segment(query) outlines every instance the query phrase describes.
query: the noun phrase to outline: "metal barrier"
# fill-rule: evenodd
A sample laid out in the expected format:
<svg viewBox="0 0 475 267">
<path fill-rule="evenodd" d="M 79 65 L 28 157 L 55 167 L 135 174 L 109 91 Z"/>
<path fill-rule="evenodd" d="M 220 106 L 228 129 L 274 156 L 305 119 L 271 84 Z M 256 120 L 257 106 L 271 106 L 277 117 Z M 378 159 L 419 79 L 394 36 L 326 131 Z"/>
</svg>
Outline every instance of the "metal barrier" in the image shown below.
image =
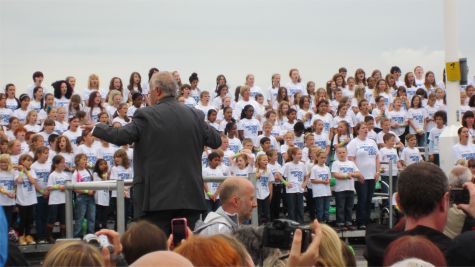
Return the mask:
<svg viewBox="0 0 475 267">
<path fill-rule="evenodd" d="M 392 203 L 393 197 L 393 185 L 392 187 L 393 181 L 393 166 L 392 162 L 380 162 L 380 164 L 388 165 L 389 183 L 390 184 L 387 184 L 381 180 L 381 184 L 388 187 L 388 199 L 389 219 L 389 227 L 392 228 L 394 224 L 393 219 L 393 207 Z"/>
<path fill-rule="evenodd" d="M 73 183 L 70 181 L 65 182 L 65 199 L 66 197 L 65 210 L 66 238 L 73 238 L 73 191 L 76 190 L 117 190 L 117 231 L 122 235 L 125 231 L 126 226 L 124 220 L 125 216 L 124 203 L 124 189 L 125 185 L 132 185 L 132 180 L 109 180 L 107 181 L 99 181 L 89 182 Z M 220 177 L 203 177 L 203 182 L 222 182 L 226 179 L 233 176 L 224 176 Z M 258 226 L 258 219 L 257 208 L 254 208 L 252 212 L 251 224 L 254 226 Z M 256 182 L 256 177 L 255 173 L 250 173 L 247 177 L 255 188 Z"/>
</svg>

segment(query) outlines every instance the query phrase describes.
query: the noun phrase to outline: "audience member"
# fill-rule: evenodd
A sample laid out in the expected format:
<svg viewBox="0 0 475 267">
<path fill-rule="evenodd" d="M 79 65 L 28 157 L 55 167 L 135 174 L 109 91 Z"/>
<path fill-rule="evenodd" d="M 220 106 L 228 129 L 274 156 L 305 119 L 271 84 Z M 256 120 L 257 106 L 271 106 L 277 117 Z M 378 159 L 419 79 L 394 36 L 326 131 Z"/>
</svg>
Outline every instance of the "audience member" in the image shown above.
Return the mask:
<svg viewBox="0 0 475 267">
<path fill-rule="evenodd" d="M 190 267 L 194 266 L 188 259 L 182 256 L 177 253 L 169 251 L 155 251 L 157 252 L 152 252 L 145 255 L 141 257 L 129 266 L 134 267 L 164 267 L 173 266 L 186 267 Z"/>
<path fill-rule="evenodd" d="M 151 252 L 167 250 L 167 239 L 164 232 L 156 225 L 146 221 L 142 220 L 129 226 L 128 230 L 125 232 L 121 238 L 121 243 L 123 247 L 123 251 L 124 257 L 127 263 L 131 264 L 139 258 L 144 255 Z"/>
<path fill-rule="evenodd" d="M 385 252 L 383 266 L 390 266 L 395 263 L 403 260 L 409 258 L 417 258 L 423 260 L 432 264 L 436 266 L 446 266 L 447 264 L 444 256 L 440 249 L 436 246 L 430 241 L 426 238 L 419 236 L 403 236 L 392 242 L 388 247 Z"/>
<path fill-rule="evenodd" d="M 104 267 L 106 266 L 103 258 L 101 254 L 98 249 L 84 242 L 80 241 L 66 241 L 56 243 L 48 252 L 43 263 L 43 267 L 66 266 L 97 266 Z"/>
</svg>

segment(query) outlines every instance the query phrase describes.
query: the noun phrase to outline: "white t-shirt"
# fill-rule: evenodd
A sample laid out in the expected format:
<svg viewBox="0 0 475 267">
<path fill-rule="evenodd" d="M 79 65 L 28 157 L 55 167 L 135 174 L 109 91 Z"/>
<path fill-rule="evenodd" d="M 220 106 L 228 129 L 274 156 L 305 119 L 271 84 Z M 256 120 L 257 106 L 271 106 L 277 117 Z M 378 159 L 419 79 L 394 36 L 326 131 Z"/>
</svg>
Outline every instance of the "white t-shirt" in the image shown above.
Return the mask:
<svg viewBox="0 0 475 267">
<path fill-rule="evenodd" d="M 475 158 L 475 145 L 469 142 L 467 145 L 463 145 L 459 143 L 455 144 L 452 149 L 453 150 L 453 154 L 455 161 L 460 160 L 458 159 L 463 159 L 467 160 Z"/>
<path fill-rule="evenodd" d="M 332 123 L 333 119 L 332 115 L 329 113 L 324 114 L 326 115 L 315 114 L 315 116 L 312 116 L 312 126 L 315 120 L 321 120 L 323 123 L 323 132 L 327 134 L 328 135 L 332 127 Z"/>
<path fill-rule="evenodd" d="M 60 152 L 56 154 L 64 157 L 65 161 L 65 165 L 69 168 L 74 168 L 75 165 L 74 160 L 75 156 L 74 153 L 73 153 Z"/>
<path fill-rule="evenodd" d="M 344 174 L 351 173 L 359 171 L 357 167 L 354 163 L 355 162 L 347 160 L 343 162 L 338 160 L 337 160 L 333 162 L 331 170 L 332 173 L 340 173 Z M 336 183 L 334 189 L 335 192 L 348 191 L 355 191 L 354 182 L 355 184 L 354 178 L 352 177 L 347 178 L 349 179 L 336 179 Z"/>
<path fill-rule="evenodd" d="M 199 103 L 194 107 L 199 110 L 200 110 L 204 113 L 205 117 L 206 118 L 209 111 L 209 110 L 213 110 L 217 111 L 217 110 L 213 105 L 209 104 L 205 106 L 204 104 L 203 106 L 201 102 L 197 102 Z"/>
<path fill-rule="evenodd" d="M 232 166 L 230 169 L 231 174 L 234 176 L 244 177 L 248 177 L 249 173 L 253 172 L 252 171 L 252 169 L 250 165 L 248 165 L 248 166 L 242 169 L 241 169 L 237 166 Z"/>
<path fill-rule="evenodd" d="M 235 137 L 233 138 L 228 138 L 229 144 L 229 149 L 235 153 L 235 154 L 239 152 L 242 148 L 242 144 L 239 138 Z"/>
<path fill-rule="evenodd" d="M 12 112 L 16 110 L 19 106 L 19 105 L 16 99 L 12 99 L 8 98 L 6 100 L 6 108 L 10 109 Z"/>
<path fill-rule="evenodd" d="M 383 112 L 382 110 L 376 107 L 372 111 L 372 116 L 375 118 L 375 128 L 381 129 L 381 120 L 378 122 L 376 119 L 378 117 L 380 117 Z M 389 113 L 386 108 L 384 111 L 385 116 L 389 116 Z"/>
<path fill-rule="evenodd" d="M 16 203 L 21 206 L 29 206 L 37 203 L 37 201 L 36 190 L 34 186 L 29 180 L 25 173 L 23 173 L 22 172 L 21 177 L 23 181 L 22 183 L 18 183 L 17 186 Z M 34 171 L 35 170 L 30 170 L 29 172 L 32 178 L 36 180 L 36 175 Z M 18 177 L 20 174 L 18 171 L 15 171 L 15 177 Z"/>
<path fill-rule="evenodd" d="M 338 123 L 341 121 L 346 121 L 349 125 L 351 129 L 354 125 L 353 124 L 353 120 L 350 114 L 346 114 L 346 116 L 345 117 L 341 117 L 338 115 L 333 118 L 332 123 L 332 127 L 334 128 L 338 128 Z"/>
<path fill-rule="evenodd" d="M 259 132 L 262 131 L 261 125 L 257 119 L 250 119 L 244 118 L 239 121 L 238 126 L 238 130 L 242 130 L 243 132 L 244 138 L 248 138 L 252 139 L 254 147 L 258 147 L 259 146 L 258 139 Z"/>
<path fill-rule="evenodd" d="M 103 111 L 100 107 L 93 107 L 92 110 L 92 114 L 91 112 L 91 108 L 89 107 L 85 107 L 84 110 L 88 117 L 90 117 L 92 123 L 95 124 L 97 123 L 99 118 L 99 114 Z M 106 110 L 105 108 L 104 111 Z"/>
<path fill-rule="evenodd" d="M 127 168 L 127 169 L 122 166 L 112 166 L 110 172 L 110 180 L 128 180 L 133 178 L 132 168 Z M 111 194 L 111 197 L 117 197 L 117 191 L 115 190 L 113 190 Z"/>
<path fill-rule="evenodd" d="M 428 132 L 429 133 L 432 128 L 436 127 L 436 125 L 434 119 L 434 114 L 438 111 L 440 110 L 438 106 L 435 105 L 432 107 L 428 105 L 425 106 L 426 112 L 428 117 L 427 118 L 431 120 L 427 123 L 426 132 Z"/>
<path fill-rule="evenodd" d="M 103 159 L 107 162 L 109 166 L 114 166 L 114 154 L 118 149 L 115 147 L 111 145 L 110 145 L 107 147 L 105 147 L 101 145 L 97 150 L 97 158 L 99 159 Z"/>
<path fill-rule="evenodd" d="M 325 165 L 324 166 L 320 166 L 316 163 L 312 168 L 310 174 L 310 180 L 327 181 L 331 178 L 331 173 L 329 167 Z M 330 184 L 327 185 L 323 184 L 315 184 L 311 183 L 311 186 L 314 198 L 317 197 L 331 196 L 332 195 L 331 191 Z"/>
<path fill-rule="evenodd" d="M 406 91 L 407 99 L 410 101 L 412 101 L 412 98 L 416 95 L 417 87 L 412 86 L 408 88 L 406 86 Z"/>
<path fill-rule="evenodd" d="M 71 178 L 70 173 L 64 171 L 62 172 L 53 171 L 49 176 L 48 179 L 47 185 L 48 187 L 52 187 L 56 185 L 64 185 L 67 181 L 71 180 Z M 64 204 L 65 202 L 65 194 L 63 191 L 59 190 L 51 190 L 49 196 L 49 200 L 48 204 L 51 205 Z"/>
<path fill-rule="evenodd" d="M 408 112 L 409 121 L 410 120 L 411 120 L 416 128 L 417 129 L 424 129 L 424 121 L 428 116 L 427 111 L 423 108 L 410 108 Z M 411 127 L 409 127 L 409 132 L 412 134 L 416 134 L 416 131 Z"/>
<path fill-rule="evenodd" d="M 96 190 L 95 193 L 95 201 L 96 205 L 105 206 L 109 206 L 110 204 L 110 194 L 109 190 Z M 93 177 L 94 181 L 103 181 L 96 172 L 94 174 L 93 172 Z"/>
<path fill-rule="evenodd" d="M 288 183 L 288 186 L 286 190 L 287 193 L 302 193 L 305 191 L 302 187 L 307 171 L 306 170 L 305 164 L 302 162 L 297 163 L 291 162 L 286 162 L 283 168 L 283 176 L 287 179 Z"/>
<path fill-rule="evenodd" d="M 90 147 L 89 147 L 85 144 L 81 144 L 83 145 L 78 146 L 76 155 L 77 154 L 84 153 L 87 157 L 87 165 L 91 167 L 94 166 L 98 158 L 98 154 L 96 146 L 94 146 L 94 144 Z"/>
<path fill-rule="evenodd" d="M 43 163 L 36 161 L 31 165 L 31 169 L 35 171 L 36 177 L 36 181 L 40 188 L 45 189 L 47 189 L 48 179 L 49 176 L 51 171 L 51 164 Z M 38 191 L 37 193 L 37 197 L 40 197 L 41 195 Z"/>
<path fill-rule="evenodd" d="M 55 108 L 62 107 L 65 109 L 67 115 L 68 112 L 69 102 L 71 101 L 64 96 L 59 99 L 55 98 L 54 101 L 54 106 Z"/>
<path fill-rule="evenodd" d="M 16 192 L 15 191 L 15 173 L 12 171 L 5 171 L 1 170 L 0 173 L 0 187 L 7 192 L 12 193 Z M 0 206 L 14 206 L 15 204 L 15 198 L 11 198 L 4 194 L 0 194 Z"/>
<path fill-rule="evenodd" d="M 440 129 L 436 127 L 432 128 L 429 134 L 428 141 L 429 139 L 429 154 L 439 154 L 439 139 L 441 134 L 445 128 L 445 125 L 444 127 Z"/>
<path fill-rule="evenodd" d="M 302 83 L 298 83 L 296 84 L 292 82 L 288 82 L 286 86 L 289 98 L 293 99 L 294 95 L 298 93 L 302 94 L 300 95 L 303 96 L 308 95 L 308 94 L 303 84 Z"/>
<path fill-rule="evenodd" d="M 271 144 L 270 148 L 272 149 L 276 149 L 278 150 L 280 146 L 279 142 L 278 142 L 274 136 L 270 135 L 271 136 L 266 136 L 263 134 L 262 134 L 258 136 L 258 139 L 259 145 L 261 140 L 263 137 L 268 137 L 270 140 L 270 144 Z"/>
<path fill-rule="evenodd" d="M 422 157 L 421 157 L 419 149 L 416 147 L 412 148 L 408 147 L 405 147 L 401 153 L 400 159 L 405 162 L 406 166 L 408 166 L 408 165 L 422 161 Z"/>
<path fill-rule="evenodd" d="M 99 91 L 100 95 L 103 100 L 106 99 L 108 92 L 105 90 L 101 88 L 99 90 L 95 89 L 93 89 L 85 88 L 83 91 L 83 95 L 82 100 L 86 102 L 88 102 L 90 94 L 95 91 Z"/>
<path fill-rule="evenodd" d="M 278 172 L 281 176 L 282 174 L 282 166 L 276 161 L 274 164 L 268 163 L 268 167 L 269 167 L 274 177 L 275 179 L 275 177 Z M 282 181 L 274 179 L 274 184 L 281 184 L 281 182 Z"/>
<path fill-rule="evenodd" d="M 18 118 L 21 123 L 24 124 L 25 124 L 27 114 L 29 111 L 30 110 L 26 110 L 26 111 L 20 108 L 18 108 L 10 115 L 17 118 Z"/>
<path fill-rule="evenodd" d="M 40 125 L 36 124 L 32 125 L 31 124 L 28 124 L 24 125 L 24 127 L 27 131 L 32 132 L 33 132 L 37 133 L 41 131 L 41 129 L 42 129 Z"/>
<path fill-rule="evenodd" d="M 398 175 L 398 172 L 397 163 L 399 160 L 398 153 L 397 155 L 397 150 L 394 148 L 390 148 L 382 147 L 379 152 L 380 158 L 382 163 L 381 163 L 383 171 L 381 173 L 382 176 L 389 176 L 389 164 L 393 165 L 392 166 L 392 175 L 393 177 Z M 388 162 L 387 164 L 383 162 Z"/>
<path fill-rule="evenodd" d="M 266 198 L 270 195 L 269 186 L 269 184 L 273 183 L 275 180 L 274 176 L 270 168 L 268 166 L 265 171 L 263 170 L 257 170 L 260 175 L 260 176 L 256 183 L 256 198 L 262 200 Z"/>
<path fill-rule="evenodd" d="M 11 109 L 7 108 L 0 108 L 0 124 L 3 126 L 7 126 L 9 124 L 9 120 L 13 112 Z"/>
<path fill-rule="evenodd" d="M 75 132 L 68 130 L 63 133 L 63 135 L 67 137 L 72 145 L 77 145 L 77 140 L 82 134 L 82 129 L 78 128 Z"/>
<path fill-rule="evenodd" d="M 223 169 L 219 166 L 214 169 L 207 167 L 203 168 L 202 173 L 203 177 L 218 177 L 225 176 Z M 215 194 L 217 190 L 219 187 L 220 183 L 214 182 L 208 182 L 207 184 L 209 192 L 211 192 L 211 194 Z M 206 193 L 208 192 L 204 192 L 205 198 L 208 199 L 209 199 L 209 197 Z"/>
<path fill-rule="evenodd" d="M 389 117 L 391 120 L 391 122 L 395 122 L 399 124 L 400 125 L 407 125 L 407 119 L 408 121 L 407 113 L 405 110 L 401 109 L 399 111 L 393 110 L 389 112 Z M 400 136 L 404 134 L 406 126 L 401 126 L 397 128 L 392 128 L 394 132 L 397 136 Z"/>
<path fill-rule="evenodd" d="M 373 179 L 377 171 L 376 168 L 376 160 L 379 156 L 378 155 L 378 148 L 376 144 L 372 139 L 366 138 L 364 141 L 359 138 L 355 138 L 349 143 L 347 147 L 348 153 L 348 157 L 354 157 L 356 165 L 361 172 L 362 175 L 368 180 Z"/>
<path fill-rule="evenodd" d="M 330 141 L 328 137 L 328 134 L 325 134 L 322 130 L 322 132 L 321 134 L 313 133 L 315 142 L 315 146 L 319 147 L 321 149 L 326 150 L 329 145 L 330 147 Z"/>
</svg>

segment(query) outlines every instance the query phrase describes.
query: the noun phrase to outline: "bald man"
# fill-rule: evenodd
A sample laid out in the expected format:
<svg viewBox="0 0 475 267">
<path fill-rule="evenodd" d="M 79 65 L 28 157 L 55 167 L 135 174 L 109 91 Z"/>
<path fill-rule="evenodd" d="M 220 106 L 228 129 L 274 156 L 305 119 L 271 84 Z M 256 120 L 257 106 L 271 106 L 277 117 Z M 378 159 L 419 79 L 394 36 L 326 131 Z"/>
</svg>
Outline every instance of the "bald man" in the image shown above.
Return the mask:
<svg viewBox="0 0 475 267">
<path fill-rule="evenodd" d="M 193 228 L 201 213 L 206 210 L 202 174 L 201 156 L 204 146 L 218 148 L 221 144 L 221 139 L 219 133 L 204 121 L 204 114 L 200 111 L 180 104 L 175 98 L 177 90 L 177 84 L 170 72 L 157 72 L 150 78 L 150 98 L 152 105 L 147 107 L 138 109 L 135 113 L 131 123 L 119 128 L 114 128 L 104 124 L 97 124 L 93 131 L 94 136 L 106 141 L 120 146 L 126 144 L 134 144 L 134 177 L 133 181 L 134 205 L 134 217 L 147 220 L 157 225 L 168 235 L 172 232 L 170 223 L 173 218 L 186 217 L 190 227 Z"/>
<path fill-rule="evenodd" d="M 160 251 L 156 252 L 149 253 L 143 256 L 130 265 L 131 267 L 142 266 L 159 267 L 163 266 L 164 267 L 173 266 L 188 267 L 192 267 L 193 265 L 189 260 L 177 253 L 169 251 Z"/>
<path fill-rule="evenodd" d="M 202 235 L 229 234 L 233 232 L 244 222 L 251 219 L 253 209 L 256 208 L 257 204 L 255 196 L 255 188 L 249 180 L 239 177 L 232 177 L 225 180 L 220 186 L 220 194 L 219 194 L 222 205 L 216 212 L 209 212 L 203 223 L 195 228 L 195 233 Z"/>
</svg>

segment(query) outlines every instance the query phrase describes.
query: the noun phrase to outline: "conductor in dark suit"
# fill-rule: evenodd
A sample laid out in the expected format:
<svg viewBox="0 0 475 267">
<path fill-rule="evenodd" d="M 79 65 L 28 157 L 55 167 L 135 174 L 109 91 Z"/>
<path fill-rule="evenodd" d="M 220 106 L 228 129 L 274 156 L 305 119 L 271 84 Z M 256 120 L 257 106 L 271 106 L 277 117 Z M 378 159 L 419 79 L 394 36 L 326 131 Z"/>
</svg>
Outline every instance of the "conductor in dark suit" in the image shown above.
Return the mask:
<svg viewBox="0 0 475 267">
<path fill-rule="evenodd" d="M 115 128 L 102 124 L 97 124 L 92 131 L 94 136 L 116 145 L 135 144 L 134 153 L 134 172 L 133 187 L 134 217 L 147 220 L 157 225 L 169 235 L 171 231 L 170 222 L 172 218 L 186 217 L 191 230 L 199 217 L 201 212 L 206 210 L 203 185 L 201 158 L 204 146 L 218 148 L 221 144 L 220 134 L 204 121 L 204 115 L 201 111 L 181 105 L 175 98 L 178 86 L 169 72 L 154 73 L 150 80 L 150 92 L 151 106 L 139 109 L 135 112 L 132 122 L 120 128 Z"/>
</svg>

